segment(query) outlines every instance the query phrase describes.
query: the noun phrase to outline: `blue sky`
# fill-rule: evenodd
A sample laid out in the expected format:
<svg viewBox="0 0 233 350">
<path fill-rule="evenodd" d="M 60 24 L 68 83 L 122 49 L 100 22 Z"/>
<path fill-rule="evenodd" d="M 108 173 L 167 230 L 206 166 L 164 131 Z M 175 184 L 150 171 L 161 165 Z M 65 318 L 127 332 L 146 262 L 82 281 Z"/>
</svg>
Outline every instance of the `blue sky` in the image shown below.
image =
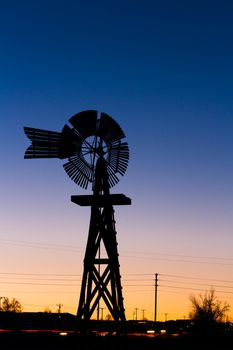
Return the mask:
<svg viewBox="0 0 233 350">
<path fill-rule="evenodd" d="M 130 149 L 130 161 L 127 173 L 112 191 L 124 193 L 132 198 L 132 206 L 117 209 L 117 215 L 119 248 L 122 253 L 122 267 L 124 274 L 136 272 L 165 273 L 216 278 L 222 276 L 229 281 L 232 275 L 233 143 L 233 42 L 233 28 L 232 23 L 233 5 L 232 1 L 172 1 L 166 0 L 148 1 L 14 1 L 0 1 L 0 73 L 1 173 L 1 246 L 4 250 L 1 263 L 2 271 L 28 272 L 29 268 L 38 274 L 45 271 L 40 259 L 47 263 L 47 268 L 54 274 L 61 269 L 66 273 L 77 267 L 78 273 L 82 273 L 82 265 L 90 213 L 70 203 L 70 194 L 87 193 L 72 183 L 63 170 L 61 160 L 23 160 L 23 154 L 29 142 L 23 132 L 23 125 L 60 131 L 71 116 L 85 109 L 96 109 L 110 114 L 122 127 L 126 134 Z M 16 245 L 18 241 L 68 245 L 81 248 L 78 257 L 57 256 L 54 249 L 49 253 L 61 263 L 51 265 L 43 249 Z M 166 254 L 173 254 L 178 256 L 211 257 L 206 264 L 170 262 Z M 220 260 L 229 265 L 218 264 L 218 258 L 227 260 Z M 25 304 L 24 295 L 18 294 Z M 11 244 L 5 244 L 7 239 L 12 240 Z M 154 254 L 152 260 L 148 259 L 149 254 Z M 154 306 L 147 305 L 148 312 Z M 77 302 L 78 294 L 72 303 Z"/>
</svg>

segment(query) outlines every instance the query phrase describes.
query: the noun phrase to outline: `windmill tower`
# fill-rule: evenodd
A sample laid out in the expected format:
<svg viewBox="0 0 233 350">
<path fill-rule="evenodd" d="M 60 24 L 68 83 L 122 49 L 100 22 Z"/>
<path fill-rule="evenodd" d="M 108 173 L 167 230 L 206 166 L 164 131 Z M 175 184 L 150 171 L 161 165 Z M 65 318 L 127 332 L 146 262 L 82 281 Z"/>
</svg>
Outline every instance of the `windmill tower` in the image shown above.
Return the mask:
<svg viewBox="0 0 233 350">
<path fill-rule="evenodd" d="M 96 309 L 98 319 L 100 301 L 103 301 L 115 321 L 125 321 L 125 316 L 117 244 L 114 212 L 113 205 L 131 205 L 131 200 L 123 194 L 111 194 L 109 189 L 119 182 L 119 175 L 123 176 L 127 168 L 129 157 L 128 143 L 123 140 L 125 136 L 120 126 L 107 114 L 101 113 L 99 118 L 96 110 L 82 111 L 68 120 L 73 128 L 65 124 L 62 133 L 25 127 L 25 133 L 31 141 L 31 146 L 25 151 L 25 158 L 52 158 L 69 159 L 63 166 L 70 178 L 82 188 L 87 189 L 88 185 L 92 185 L 92 195 L 77 195 L 71 196 L 71 201 L 79 205 L 91 207 L 90 223 L 84 262 L 83 275 L 77 314 L 78 319 L 89 321 Z"/>
</svg>

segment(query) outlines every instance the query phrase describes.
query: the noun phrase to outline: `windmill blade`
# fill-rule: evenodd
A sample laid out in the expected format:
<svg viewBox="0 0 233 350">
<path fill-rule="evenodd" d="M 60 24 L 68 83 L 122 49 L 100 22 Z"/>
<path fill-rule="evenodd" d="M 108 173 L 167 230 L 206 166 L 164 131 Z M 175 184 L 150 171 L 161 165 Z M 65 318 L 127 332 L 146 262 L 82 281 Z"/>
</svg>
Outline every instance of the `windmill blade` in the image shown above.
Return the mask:
<svg viewBox="0 0 233 350">
<path fill-rule="evenodd" d="M 116 144 L 111 146 L 109 153 L 108 161 L 109 165 L 114 172 L 117 173 L 117 172 L 121 174 L 123 176 L 126 170 L 128 165 L 129 155 L 129 150 L 128 145 L 126 142 L 120 143 L 119 142 Z"/>
<path fill-rule="evenodd" d="M 72 129 L 67 125 L 65 125 L 62 131 L 60 139 L 59 152 L 59 158 L 61 159 L 68 158 L 75 155 L 80 153 L 82 141 L 79 135 Z"/>
<path fill-rule="evenodd" d="M 101 113 L 101 115 L 99 123 L 98 133 L 101 138 L 105 140 L 106 143 L 112 143 L 115 141 L 120 140 L 125 137 L 125 135 L 123 131 L 117 122 L 112 118 L 108 115 L 104 113 Z"/>
<path fill-rule="evenodd" d="M 25 159 L 34 158 L 59 158 L 59 145 L 60 141 L 61 133 L 57 132 L 39 129 L 27 127 L 24 127 L 24 129 L 25 133 L 32 143 L 31 144 L 27 149 L 24 156 Z"/>
<path fill-rule="evenodd" d="M 114 170 L 112 170 L 111 166 L 107 165 L 108 180 L 110 187 L 114 187 L 119 181 L 119 179 L 116 175 Z"/>
<path fill-rule="evenodd" d="M 87 110 L 74 115 L 74 116 L 69 119 L 69 121 L 73 126 L 83 140 L 88 137 L 96 134 L 97 122 L 97 111 L 95 110 Z"/>
<path fill-rule="evenodd" d="M 69 161 L 63 165 L 64 168 L 69 177 L 82 188 L 86 189 L 88 185 L 88 183 L 93 181 L 93 169 L 82 159 L 76 156 L 69 158 Z"/>
</svg>

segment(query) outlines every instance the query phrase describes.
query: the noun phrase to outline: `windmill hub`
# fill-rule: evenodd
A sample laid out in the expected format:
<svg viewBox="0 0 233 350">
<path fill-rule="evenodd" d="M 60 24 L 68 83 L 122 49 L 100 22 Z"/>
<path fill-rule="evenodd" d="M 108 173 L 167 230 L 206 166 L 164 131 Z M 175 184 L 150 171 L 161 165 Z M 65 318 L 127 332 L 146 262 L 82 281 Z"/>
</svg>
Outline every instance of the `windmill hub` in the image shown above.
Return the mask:
<svg viewBox="0 0 233 350">
<path fill-rule="evenodd" d="M 82 149 L 82 155 L 85 160 L 91 167 L 96 166 L 96 162 L 99 157 L 104 157 L 105 159 L 107 158 L 108 148 L 107 144 L 98 136 L 90 136 L 84 140 L 81 147 Z"/>
</svg>

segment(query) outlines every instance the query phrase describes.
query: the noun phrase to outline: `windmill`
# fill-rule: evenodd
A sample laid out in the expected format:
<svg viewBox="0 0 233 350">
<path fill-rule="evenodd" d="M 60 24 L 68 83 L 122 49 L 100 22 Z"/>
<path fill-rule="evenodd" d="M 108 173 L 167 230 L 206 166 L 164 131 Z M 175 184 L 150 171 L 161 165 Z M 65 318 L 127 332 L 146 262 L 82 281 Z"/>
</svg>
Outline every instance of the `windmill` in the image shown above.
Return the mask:
<svg viewBox="0 0 233 350">
<path fill-rule="evenodd" d="M 100 301 L 104 302 L 112 317 L 116 322 L 125 321 L 125 316 L 117 244 L 114 212 L 113 205 L 131 205 L 131 199 L 122 194 L 111 194 L 109 189 L 119 182 L 119 177 L 124 175 L 127 168 L 129 157 L 128 143 L 124 141 L 125 135 L 118 123 L 107 114 L 101 113 L 99 118 L 96 110 L 88 110 L 76 114 L 69 119 L 72 128 L 66 124 L 61 132 L 57 132 L 25 127 L 26 136 L 31 140 L 31 144 L 25 153 L 25 158 L 53 158 L 68 159 L 63 166 L 68 175 L 76 184 L 85 189 L 92 185 L 92 195 L 71 195 L 71 201 L 81 206 L 91 206 L 91 211 L 88 238 L 84 260 L 84 266 L 77 316 L 81 320 L 90 320 L 95 310 L 97 310 L 97 320 L 99 316 L 99 309 Z"/>
</svg>

